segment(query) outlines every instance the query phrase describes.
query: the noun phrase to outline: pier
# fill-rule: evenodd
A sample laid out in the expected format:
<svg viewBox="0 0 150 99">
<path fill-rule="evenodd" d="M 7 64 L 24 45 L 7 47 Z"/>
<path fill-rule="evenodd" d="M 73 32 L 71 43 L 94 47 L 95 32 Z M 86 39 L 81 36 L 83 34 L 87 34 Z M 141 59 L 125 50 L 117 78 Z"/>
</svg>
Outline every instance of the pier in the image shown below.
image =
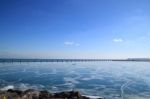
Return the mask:
<svg viewBox="0 0 150 99">
<path fill-rule="evenodd" d="M 104 61 L 129 61 L 144 62 L 150 62 L 150 59 L 130 59 L 132 58 L 126 59 L 13 59 L 15 58 L 10 59 L 6 59 L 0 58 L 0 62 L 89 62 Z"/>
</svg>

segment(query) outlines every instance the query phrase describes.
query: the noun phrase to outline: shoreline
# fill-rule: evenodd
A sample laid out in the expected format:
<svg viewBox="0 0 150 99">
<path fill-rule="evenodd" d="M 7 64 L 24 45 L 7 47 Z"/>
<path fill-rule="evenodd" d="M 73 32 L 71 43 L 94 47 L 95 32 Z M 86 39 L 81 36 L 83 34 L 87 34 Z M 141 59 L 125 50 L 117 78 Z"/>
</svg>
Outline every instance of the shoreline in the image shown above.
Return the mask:
<svg viewBox="0 0 150 99">
<path fill-rule="evenodd" d="M 3 91 L 0 90 L 0 99 L 105 99 L 99 96 L 91 96 L 83 95 L 78 91 L 65 91 L 53 93 L 49 92 L 45 90 L 40 91 L 32 89 L 25 90 L 25 91 L 10 89 Z"/>
</svg>

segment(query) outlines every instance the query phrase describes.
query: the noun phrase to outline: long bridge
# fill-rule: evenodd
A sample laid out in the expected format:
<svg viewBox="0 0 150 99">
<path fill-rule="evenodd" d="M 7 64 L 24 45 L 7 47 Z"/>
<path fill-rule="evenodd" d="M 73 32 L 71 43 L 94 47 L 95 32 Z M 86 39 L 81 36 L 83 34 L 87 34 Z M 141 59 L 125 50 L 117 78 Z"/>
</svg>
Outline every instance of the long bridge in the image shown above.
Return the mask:
<svg viewBox="0 0 150 99">
<path fill-rule="evenodd" d="M 150 62 L 150 59 L 148 58 L 141 58 L 143 59 L 139 58 L 135 58 L 131 59 L 133 58 L 123 59 L 14 59 L 16 58 L 8 59 L 0 58 L 0 63 L 5 62 L 89 62 L 104 61 L 130 61 L 145 62 Z"/>
</svg>

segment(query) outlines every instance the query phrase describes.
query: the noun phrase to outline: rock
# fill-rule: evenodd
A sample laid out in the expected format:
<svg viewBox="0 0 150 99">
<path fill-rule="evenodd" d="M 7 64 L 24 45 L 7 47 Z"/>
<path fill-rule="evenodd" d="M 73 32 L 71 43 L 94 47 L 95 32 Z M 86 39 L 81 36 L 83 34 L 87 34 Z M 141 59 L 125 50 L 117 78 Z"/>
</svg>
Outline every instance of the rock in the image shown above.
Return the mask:
<svg viewBox="0 0 150 99">
<path fill-rule="evenodd" d="M 6 91 L 0 91 L 0 99 L 90 99 L 90 97 L 81 95 L 80 92 L 76 91 L 61 92 L 55 93 L 51 93 L 47 91 L 36 91 L 32 89 L 31 89 L 24 91 L 10 89 Z M 96 98 L 99 99 L 105 99 L 103 98 Z"/>
<path fill-rule="evenodd" d="M 39 95 L 39 99 L 49 99 L 50 98 L 49 93 L 50 92 L 44 91 L 40 91 Z"/>
<path fill-rule="evenodd" d="M 70 99 L 71 98 L 76 99 L 81 98 L 81 94 L 79 92 L 71 91 L 70 92 L 66 92 L 54 93 L 54 98 L 65 98 Z"/>
<path fill-rule="evenodd" d="M 24 93 L 22 91 L 18 90 L 17 90 L 10 89 L 6 91 L 9 93 L 15 93 L 19 96 L 20 96 Z"/>
<path fill-rule="evenodd" d="M 29 90 L 25 90 L 24 93 L 25 94 L 30 93 L 36 91 L 32 89 L 27 89 Z"/>
</svg>

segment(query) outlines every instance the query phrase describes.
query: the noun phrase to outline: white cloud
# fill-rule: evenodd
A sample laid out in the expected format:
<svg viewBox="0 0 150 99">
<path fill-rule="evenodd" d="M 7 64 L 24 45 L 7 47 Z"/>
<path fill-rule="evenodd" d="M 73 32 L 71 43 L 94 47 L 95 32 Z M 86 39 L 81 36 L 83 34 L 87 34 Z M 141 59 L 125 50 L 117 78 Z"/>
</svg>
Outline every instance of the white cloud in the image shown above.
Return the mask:
<svg viewBox="0 0 150 99">
<path fill-rule="evenodd" d="M 63 43 L 65 44 L 63 45 L 70 46 L 80 46 L 80 44 L 78 43 L 76 43 L 72 41 L 67 41 Z"/>
<path fill-rule="evenodd" d="M 74 42 L 66 41 L 68 42 L 64 42 L 64 45 L 70 46 L 74 45 Z"/>
<path fill-rule="evenodd" d="M 123 39 L 121 38 L 116 38 L 112 40 L 115 42 L 123 42 Z"/>
</svg>

